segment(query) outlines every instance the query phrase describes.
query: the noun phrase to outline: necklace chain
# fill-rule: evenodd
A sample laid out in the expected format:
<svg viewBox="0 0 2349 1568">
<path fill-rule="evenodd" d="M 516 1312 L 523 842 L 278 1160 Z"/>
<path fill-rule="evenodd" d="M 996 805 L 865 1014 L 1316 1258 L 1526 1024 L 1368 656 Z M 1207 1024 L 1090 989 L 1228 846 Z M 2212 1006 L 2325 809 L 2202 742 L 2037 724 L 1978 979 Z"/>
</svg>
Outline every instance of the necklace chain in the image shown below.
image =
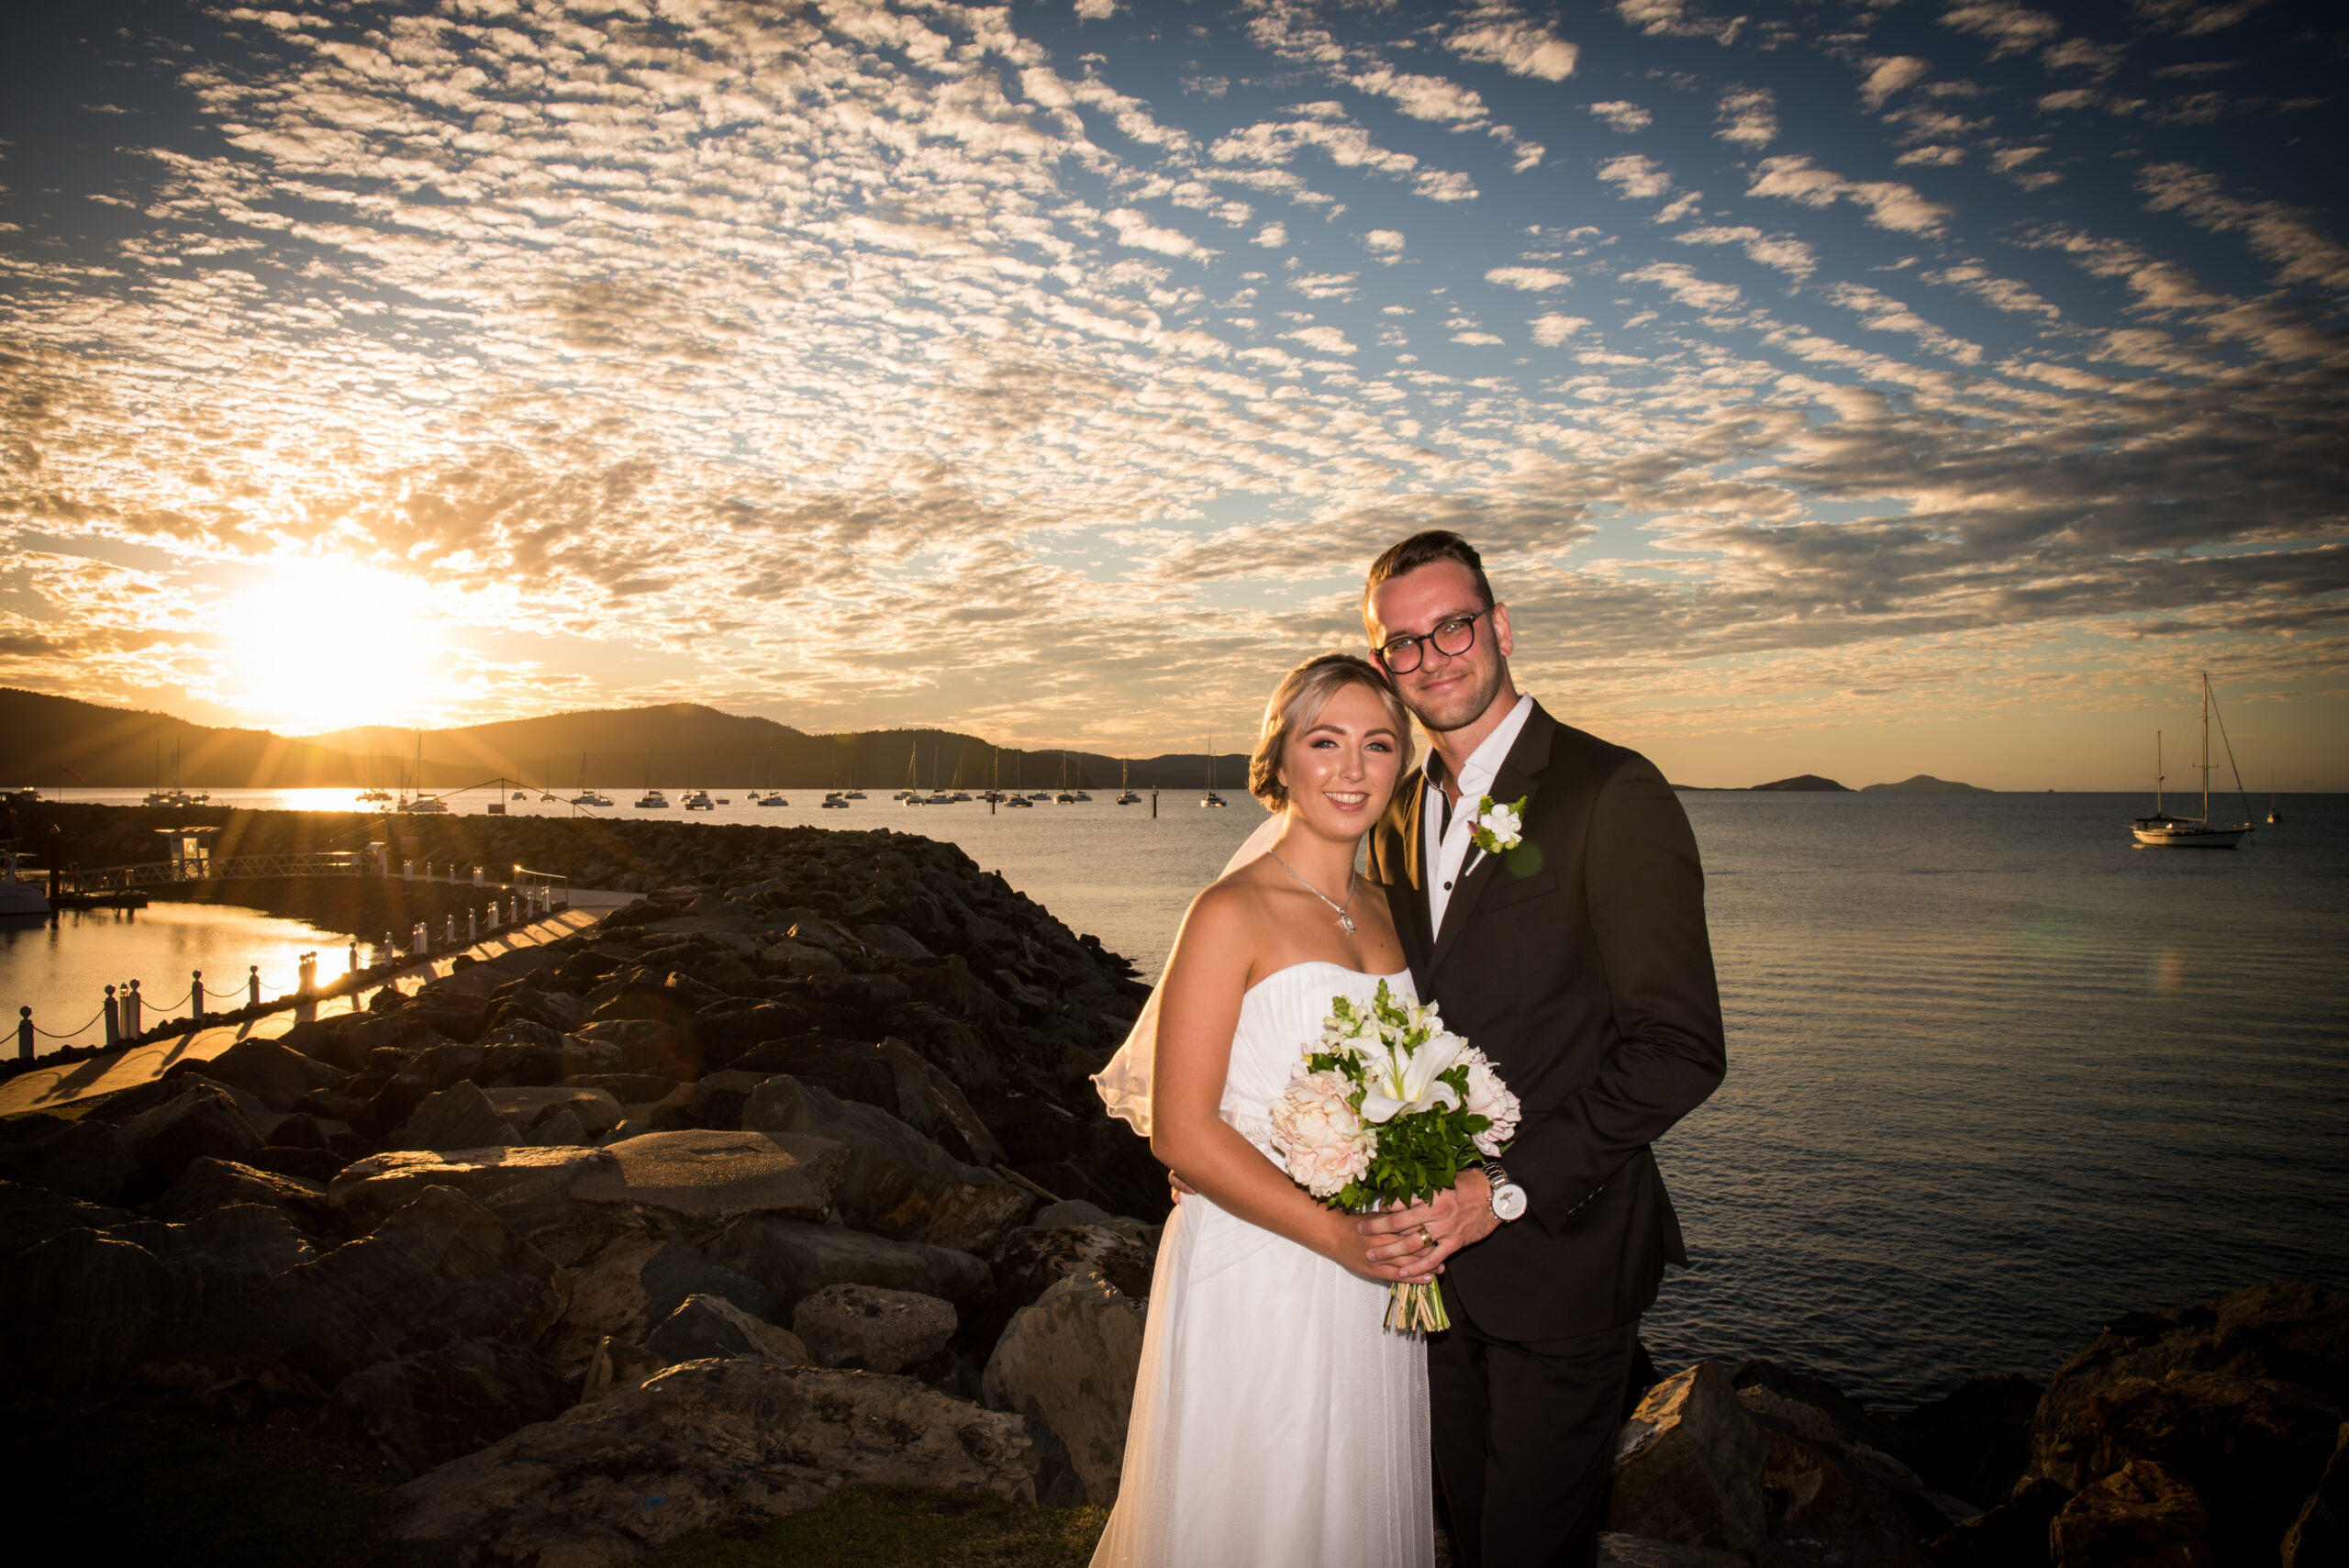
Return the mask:
<svg viewBox="0 0 2349 1568">
<path fill-rule="evenodd" d="M 1268 848 L 1265 852 L 1302 887 L 1330 907 L 1337 914 L 1337 922 L 1347 934 L 1353 935 L 1357 929 L 1348 911 L 1357 885 L 1356 876 L 1350 867 L 1347 898 L 1342 905 L 1330 899 L 1295 871 L 1277 852 Z"/>
</svg>

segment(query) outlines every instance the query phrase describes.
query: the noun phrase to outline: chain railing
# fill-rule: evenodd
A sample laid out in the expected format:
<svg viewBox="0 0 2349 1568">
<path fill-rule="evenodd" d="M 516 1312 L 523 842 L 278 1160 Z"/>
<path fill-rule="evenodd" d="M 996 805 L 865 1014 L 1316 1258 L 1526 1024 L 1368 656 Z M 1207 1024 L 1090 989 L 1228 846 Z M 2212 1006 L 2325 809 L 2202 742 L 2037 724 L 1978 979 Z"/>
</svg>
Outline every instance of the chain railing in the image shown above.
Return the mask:
<svg viewBox="0 0 2349 1568">
<path fill-rule="evenodd" d="M 125 891 L 146 885 L 216 879 L 325 875 L 360 875 L 365 869 L 365 856 L 362 851 L 349 851 L 222 857 L 203 857 L 61 873 L 60 877 L 67 891 L 77 893 Z"/>
</svg>

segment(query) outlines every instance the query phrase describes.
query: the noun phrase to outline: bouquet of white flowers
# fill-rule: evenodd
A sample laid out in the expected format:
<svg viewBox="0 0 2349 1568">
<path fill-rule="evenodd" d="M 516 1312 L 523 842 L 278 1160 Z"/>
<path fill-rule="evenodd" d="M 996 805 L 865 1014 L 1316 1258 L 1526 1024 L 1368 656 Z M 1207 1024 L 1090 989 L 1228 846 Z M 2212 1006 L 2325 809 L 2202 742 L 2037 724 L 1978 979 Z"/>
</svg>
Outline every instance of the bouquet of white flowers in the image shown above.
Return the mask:
<svg viewBox="0 0 2349 1568">
<path fill-rule="evenodd" d="M 1399 1004 L 1382 980 L 1368 1008 L 1339 995 L 1317 1044 L 1309 1048 L 1270 1112 L 1274 1138 L 1294 1180 L 1330 1206 L 1348 1213 L 1408 1204 L 1451 1187 L 1462 1167 L 1478 1157 L 1497 1157 L 1513 1136 L 1521 1116 L 1519 1103 L 1481 1052 L 1445 1029 L 1434 1005 Z M 1397 1284 L 1391 1293 L 1386 1326 L 1407 1332 L 1438 1331 L 1450 1327 L 1437 1285 Z"/>
</svg>

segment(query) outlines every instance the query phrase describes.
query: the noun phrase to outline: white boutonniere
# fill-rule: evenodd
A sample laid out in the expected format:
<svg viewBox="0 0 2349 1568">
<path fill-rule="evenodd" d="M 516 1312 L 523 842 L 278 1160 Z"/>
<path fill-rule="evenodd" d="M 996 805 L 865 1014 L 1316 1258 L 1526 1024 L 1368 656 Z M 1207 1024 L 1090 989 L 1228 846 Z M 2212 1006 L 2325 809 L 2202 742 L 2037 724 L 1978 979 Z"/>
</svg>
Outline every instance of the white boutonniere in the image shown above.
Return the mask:
<svg viewBox="0 0 2349 1568">
<path fill-rule="evenodd" d="M 1521 841 L 1522 814 L 1529 797 L 1522 796 L 1511 805 L 1497 805 L 1489 795 L 1480 797 L 1475 826 L 1471 834 L 1472 844 L 1487 855 L 1498 855 L 1517 847 Z"/>
</svg>

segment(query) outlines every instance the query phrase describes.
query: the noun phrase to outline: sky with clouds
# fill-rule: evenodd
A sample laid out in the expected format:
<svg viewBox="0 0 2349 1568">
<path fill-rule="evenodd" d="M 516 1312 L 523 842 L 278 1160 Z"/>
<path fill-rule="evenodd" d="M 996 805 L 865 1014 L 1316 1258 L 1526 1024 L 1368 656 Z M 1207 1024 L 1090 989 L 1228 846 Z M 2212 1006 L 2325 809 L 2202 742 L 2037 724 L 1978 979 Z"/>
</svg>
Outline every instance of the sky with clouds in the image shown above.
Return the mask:
<svg viewBox="0 0 2349 1568">
<path fill-rule="evenodd" d="M 1016 5 L 504 0 L 272 8 L 94 0 L 14 24 L 0 114 L 0 683 L 295 731 L 693 698 L 816 729 L 941 722 L 1011 741 L 1141 753 L 1240 742 L 1281 671 L 1316 651 L 1357 644 L 1360 573 L 1385 543 L 1438 523 L 1475 539 L 1515 615 L 1520 679 L 1564 717 L 1648 751 L 1686 783 L 1744 783 L 1810 768 L 1862 784 L 1922 770 L 2005 787 L 2134 787 L 2155 728 L 2191 728 L 2195 671 L 2210 670 L 2250 776 L 2348 788 L 2348 239 L 2338 166 L 2349 21 L 2311 4 L 2138 0 L 2041 10 L 2011 0 L 1458 6 L 1217 0 Z"/>
</svg>

